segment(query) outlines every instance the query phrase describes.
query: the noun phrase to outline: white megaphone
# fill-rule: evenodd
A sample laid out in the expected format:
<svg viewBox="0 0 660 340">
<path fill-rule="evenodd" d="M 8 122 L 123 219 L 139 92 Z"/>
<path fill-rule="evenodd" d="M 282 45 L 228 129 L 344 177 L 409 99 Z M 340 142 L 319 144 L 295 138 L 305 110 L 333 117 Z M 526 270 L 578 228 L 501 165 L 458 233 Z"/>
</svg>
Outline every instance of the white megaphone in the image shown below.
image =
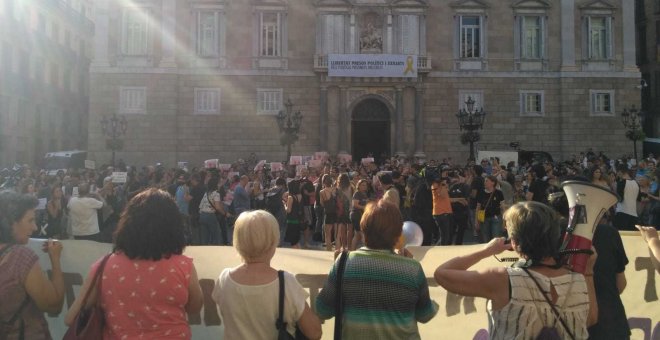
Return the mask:
<svg viewBox="0 0 660 340">
<path fill-rule="evenodd" d="M 566 181 L 560 184 L 565 193 L 569 207 L 569 221 L 567 231 L 560 252 L 566 253 L 568 257 L 567 263 L 572 266 L 573 271 L 580 273 L 584 273 L 587 261 L 590 255 L 579 250 L 591 250 L 593 234 L 599 222 L 607 210 L 618 201 L 618 196 L 613 192 L 600 186 L 581 181 Z"/>
</svg>

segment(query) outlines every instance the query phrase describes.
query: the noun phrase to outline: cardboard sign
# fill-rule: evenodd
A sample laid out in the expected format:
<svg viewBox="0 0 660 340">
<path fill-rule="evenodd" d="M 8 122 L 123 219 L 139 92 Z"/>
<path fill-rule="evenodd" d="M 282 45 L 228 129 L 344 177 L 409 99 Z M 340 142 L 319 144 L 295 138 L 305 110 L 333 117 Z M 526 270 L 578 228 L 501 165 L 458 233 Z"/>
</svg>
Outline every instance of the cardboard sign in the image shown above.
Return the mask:
<svg viewBox="0 0 660 340">
<path fill-rule="evenodd" d="M 276 171 L 281 171 L 283 170 L 283 166 L 281 162 L 271 162 L 271 171 L 275 172 Z"/>
<path fill-rule="evenodd" d="M 78 187 L 73 187 L 72 190 L 72 196 L 74 197 L 78 197 L 79 195 Z"/>
<path fill-rule="evenodd" d="M 210 159 L 205 161 L 204 162 L 204 167 L 207 169 L 218 168 L 219 159 Z"/>
<path fill-rule="evenodd" d="M 111 176 L 112 178 L 112 183 L 126 183 L 127 181 L 127 172 L 113 172 Z"/>
<path fill-rule="evenodd" d="M 374 163 L 375 159 L 371 157 L 369 158 L 362 158 L 361 163 L 364 165 L 371 163 Z"/>
<path fill-rule="evenodd" d="M 299 165 L 303 164 L 303 160 L 302 156 L 291 156 L 289 162 L 290 165 Z"/>
<path fill-rule="evenodd" d="M 91 160 L 85 160 L 84 163 L 85 169 L 89 169 L 94 170 L 96 168 L 95 163 L 95 161 Z"/>
<path fill-rule="evenodd" d="M 218 168 L 223 171 L 229 171 L 231 168 L 231 164 L 218 164 Z"/>
<path fill-rule="evenodd" d="M 344 164 L 348 164 L 348 163 L 352 162 L 352 155 L 346 154 L 341 154 L 340 156 L 339 154 L 339 159 L 340 163 Z"/>
<path fill-rule="evenodd" d="M 179 161 L 181 162 L 177 162 L 177 167 L 180 169 L 187 169 L 188 167 L 188 162 L 186 161 Z"/>
<path fill-rule="evenodd" d="M 327 152 L 323 151 L 321 152 L 315 152 L 314 157 L 314 159 L 321 160 L 325 160 L 329 158 L 329 154 Z"/>
<path fill-rule="evenodd" d="M 39 210 L 45 210 L 46 208 L 47 202 L 47 198 L 39 198 L 38 200 L 38 204 L 36 208 L 34 209 Z"/>
</svg>

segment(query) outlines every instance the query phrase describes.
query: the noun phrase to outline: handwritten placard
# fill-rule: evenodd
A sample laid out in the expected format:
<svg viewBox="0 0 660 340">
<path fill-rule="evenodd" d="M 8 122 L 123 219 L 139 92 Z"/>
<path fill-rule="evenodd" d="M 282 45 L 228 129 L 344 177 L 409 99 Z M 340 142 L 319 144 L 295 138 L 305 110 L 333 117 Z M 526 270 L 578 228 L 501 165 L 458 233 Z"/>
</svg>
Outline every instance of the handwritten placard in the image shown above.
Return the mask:
<svg viewBox="0 0 660 340">
<path fill-rule="evenodd" d="M 210 159 L 205 161 L 204 162 L 204 166 L 207 170 L 208 169 L 218 168 L 219 159 Z"/>
<path fill-rule="evenodd" d="M 94 170 L 96 168 L 95 163 L 95 161 L 91 160 L 85 160 L 84 163 L 85 169 L 89 169 Z"/>
<path fill-rule="evenodd" d="M 36 208 L 36 210 L 45 210 L 46 208 L 47 202 L 47 198 L 39 198 L 38 200 L 38 204 Z"/>
<path fill-rule="evenodd" d="M 181 161 L 177 162 L 177 167 L 180 169 L 187 169 L 188 167 L 188 162 L 186 161 Z"/>
<path fill-rule="evenodd" d="M 374 163 L 374 158 L 370 157 L 368 158 L 362 158 L 361 163 L 364 165 L 371 163 Z"/>
<path fill-rule="evenodd" d="M 218 168 L 223 171 L 229 171 L 231 168 L 231 164 L 218 164 Z"/>
<path fill-rule="evenodd" d="M 281 171 L 283 170 L 283 166 L 281 162 L 271 162 L 271 171 L 275 172 L 277 171 Z"/>
<path fill-rule="evenodd" d="M 348 163 L 352 162 L 352 155 L 346 154 L 341 154 L 338 156 L 339 158 L 340 163 L 344 164 L 348 164 Z"/>
<path fill-rule="evenodd" d="M 291 156 L 289 162 L 290 165 L 299 165 L 303 164 L 303 157 L 301 156 Z"/>
<path fill-rule="evenodd" d="M 127 172 L 113 172 L 111 176 L 112 180 L 112 183 L 126 183 L 127 181 Z"/>
<path fill-rule="evenodd" d="M 314 157 L 315 159 L 320 160 L 327 160 L 329 158 L 329 154 L 327 152 L 323 151 L 319 152 L 315 152 Z"/>
</svg>

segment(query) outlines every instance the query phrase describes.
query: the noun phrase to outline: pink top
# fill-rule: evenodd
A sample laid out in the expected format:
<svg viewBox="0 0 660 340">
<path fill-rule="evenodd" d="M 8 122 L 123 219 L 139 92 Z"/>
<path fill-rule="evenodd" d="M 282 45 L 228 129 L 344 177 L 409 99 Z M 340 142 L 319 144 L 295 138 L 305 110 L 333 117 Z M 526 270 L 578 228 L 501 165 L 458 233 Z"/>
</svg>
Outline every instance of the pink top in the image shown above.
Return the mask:
<svg viewBox="0 0 660 340">
<path fill-rule="evenodd" d="M 189 282 L 193 267 L 192 259 L 182 255 L 173 255 L 168 259 L 162 259 L 158 261 L 130 259 L 122 253 L 115 253 L 108 260 L 103 274 L 101 303 L 106 316 L 105 339 L 191 339 L 191 334 L 186 315 L 185 306 L 188 301 L 188 292 Z M 89 277 L 92 278 L 101 260 L 100 258 L 92 266 Z"/>
</svg>

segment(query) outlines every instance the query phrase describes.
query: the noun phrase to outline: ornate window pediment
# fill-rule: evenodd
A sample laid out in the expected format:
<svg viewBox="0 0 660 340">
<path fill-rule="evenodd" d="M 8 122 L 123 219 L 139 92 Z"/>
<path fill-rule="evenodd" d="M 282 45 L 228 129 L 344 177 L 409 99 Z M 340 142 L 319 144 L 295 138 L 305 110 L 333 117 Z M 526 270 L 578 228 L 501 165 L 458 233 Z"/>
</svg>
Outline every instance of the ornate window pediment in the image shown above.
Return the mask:
<svg viewBox="0 0 660 340">
<path fill-rule="evenodd" d="M 484 11 L 490 7 L 488 4 L 483 1 L 477 0 L 462 0 L 460 1 L 456 1 L 450 5 L 450 6 L 456 10 L 479 10 Z"/>
<path fill-rule="evenodd" d="M 595 1 L 589 1 L 579 6 L 580 10 L 587 14 L 613 14 L 617 7 L 604 0 L 597 0 Z"/>
<path fill-rule="evenodd" d="M 544 11 L 552 7 L 549 2 L 542 0 L 520 0 L 513 4 L 512 7 L 515 11 L 534 10 L 540 10 Z"/>
<path fill-rule="evenodd" d="M 394 7 L 428 7 L 428 4 L 429 5 L 427 0 L 395 0 L 390 4 Z"/>
</svg>

